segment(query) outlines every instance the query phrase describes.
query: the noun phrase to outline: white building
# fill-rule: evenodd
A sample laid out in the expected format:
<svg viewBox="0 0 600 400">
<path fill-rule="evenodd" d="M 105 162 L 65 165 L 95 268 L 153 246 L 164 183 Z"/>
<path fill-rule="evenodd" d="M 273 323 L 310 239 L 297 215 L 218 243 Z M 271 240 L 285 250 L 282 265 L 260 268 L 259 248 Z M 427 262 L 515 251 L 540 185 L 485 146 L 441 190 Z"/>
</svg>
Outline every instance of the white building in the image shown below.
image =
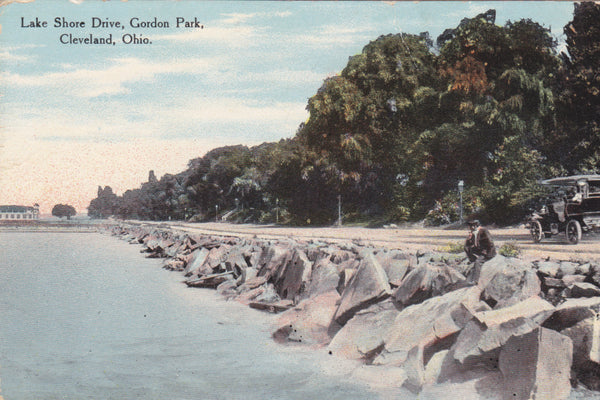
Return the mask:
<svg viewBox="0 0 600 400">
<path fill-rule="evenodd" d="M 18 221 L 39 220 L 39 205 L 35 204 L 33 207 L 13 205 L 0 205 L 0 221 Z"/>
</svg>

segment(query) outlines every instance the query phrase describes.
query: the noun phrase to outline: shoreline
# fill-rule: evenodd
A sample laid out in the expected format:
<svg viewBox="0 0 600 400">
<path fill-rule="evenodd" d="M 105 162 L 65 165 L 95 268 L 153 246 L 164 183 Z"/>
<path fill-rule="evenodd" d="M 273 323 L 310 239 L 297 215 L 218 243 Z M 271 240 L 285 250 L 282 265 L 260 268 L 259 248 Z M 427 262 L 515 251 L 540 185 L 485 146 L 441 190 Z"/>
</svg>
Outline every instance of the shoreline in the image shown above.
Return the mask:
<svg viewBox="0 0 600 400">
<path fill-rule="evenodd" d="M 588 375 L 598 366 L 597 339 L 581 339 L 596 328 L 600 306 L 600 265 L 588 262 L 528 260 L 498 256 L 476 271 L 463 255 L 438 252 L 414 252 L 382 248 L 351 241 L 283 238 L 267 239 L 254 236 L 237 237 L 231 234 L 197 233 L 163 225 L 114 223 L 104 226 L 104 231 L 134 244 L 141 244 L 146 257 L 164 258 L 163 268 L 184 273 L 188 287 L 214 288 L 222 297 L 261 310 L 278 314 L 271 336 L 277 343 L 312 346 L 363 364 L 363 374 L 373 380 L 372 385 L 404 389 L 426 396 L 451 388 L 476 398 L 500 398 L 517 385 L 523 389 L 522 396 L 515 392 L 513 398 L 544 397 L 544 390 L 549 390 L 552 398 L 569 398 L 583 392 L 590 395 L 600 395 L 585 388 L 600 390 L 600 377 Z M 553 368 L 552 374 L 563 378 L 549 380 L 526 371 Z M 536 355 L 514 353 L 520 339 Z"/>
</svg>

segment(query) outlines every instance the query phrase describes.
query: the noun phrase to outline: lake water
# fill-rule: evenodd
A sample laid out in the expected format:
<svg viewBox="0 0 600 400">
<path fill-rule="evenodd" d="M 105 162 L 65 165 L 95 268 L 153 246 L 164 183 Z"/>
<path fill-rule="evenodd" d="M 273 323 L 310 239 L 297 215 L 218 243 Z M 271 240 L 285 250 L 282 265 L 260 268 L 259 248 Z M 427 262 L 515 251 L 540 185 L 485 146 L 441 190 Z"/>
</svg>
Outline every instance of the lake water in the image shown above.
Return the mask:
<svg viewBox="0 0 600 400">
<path fill-rule="evenodd" d="M 232 302 L 223 301 L 214 291 L 187 288 L 182 282 L 182 274 L 161 269 L 161 260 L 144 258 L 139 252 L 140 246 L 130 245 L 113 237 L 92 233 L 46 233 L 0 232 L 0 394 L 6 400 L 37 399 L 304 399 L 373 399 L 389 397 L 390 393 L 374 391 L 350 378 L 348 366 L 328 355 L 327 351 L 277 345 L 270 339 L 270 324 L 275 317 Z"/>
</svg>

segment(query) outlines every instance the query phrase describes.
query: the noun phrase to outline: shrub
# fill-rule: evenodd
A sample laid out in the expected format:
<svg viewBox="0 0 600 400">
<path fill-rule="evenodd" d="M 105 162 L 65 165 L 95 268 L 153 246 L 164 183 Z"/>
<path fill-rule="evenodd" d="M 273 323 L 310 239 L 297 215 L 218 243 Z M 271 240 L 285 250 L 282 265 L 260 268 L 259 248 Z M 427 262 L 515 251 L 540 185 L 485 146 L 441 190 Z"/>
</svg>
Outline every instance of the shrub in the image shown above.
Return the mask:
<svg viewBox="0 0 600 400">
<path fill-rule="evenodd" d="M 516 257 L 520 255 L 521 251 L 521 250 L 515 242 L 508 242 L 506 243 L 505 243 L 500 247 L 498 252 L 503 256 L 508 257 Z"/>
<path fill-rule="evenodd" d="M 456 254 L 462 253 L 464 251 L 464 247 L 463 243 L 457 242 L 450 242 L 444 246 L 437 249 L 437 251 Z"/>
</svg>

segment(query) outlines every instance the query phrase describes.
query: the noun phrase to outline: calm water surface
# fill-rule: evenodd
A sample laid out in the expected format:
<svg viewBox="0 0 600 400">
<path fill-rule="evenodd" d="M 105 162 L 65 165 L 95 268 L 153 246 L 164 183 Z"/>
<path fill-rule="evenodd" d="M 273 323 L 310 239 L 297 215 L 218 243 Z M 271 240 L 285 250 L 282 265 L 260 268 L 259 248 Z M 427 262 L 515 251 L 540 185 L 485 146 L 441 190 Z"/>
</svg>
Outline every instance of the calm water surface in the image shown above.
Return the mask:
<svg viewBox="0 0 600 400">
<path fill-rule="evenodd" d="M 162 270 L 160 260 L 146 259 L 139 253 L 140 247 L 128 244 L 113 237 L 92 233 L 36 233 L 0 232 L 0 393 L 6 400 L 39 399 L 364 399 L 382 398 L 382 394 L 354 381 L 339 363 L 325 352 L 277 345 L 271 341 L 269 334 L 272 316 L 221 299 L 212 291 L 186 288 L 181 274 Z"/>
</svg>

